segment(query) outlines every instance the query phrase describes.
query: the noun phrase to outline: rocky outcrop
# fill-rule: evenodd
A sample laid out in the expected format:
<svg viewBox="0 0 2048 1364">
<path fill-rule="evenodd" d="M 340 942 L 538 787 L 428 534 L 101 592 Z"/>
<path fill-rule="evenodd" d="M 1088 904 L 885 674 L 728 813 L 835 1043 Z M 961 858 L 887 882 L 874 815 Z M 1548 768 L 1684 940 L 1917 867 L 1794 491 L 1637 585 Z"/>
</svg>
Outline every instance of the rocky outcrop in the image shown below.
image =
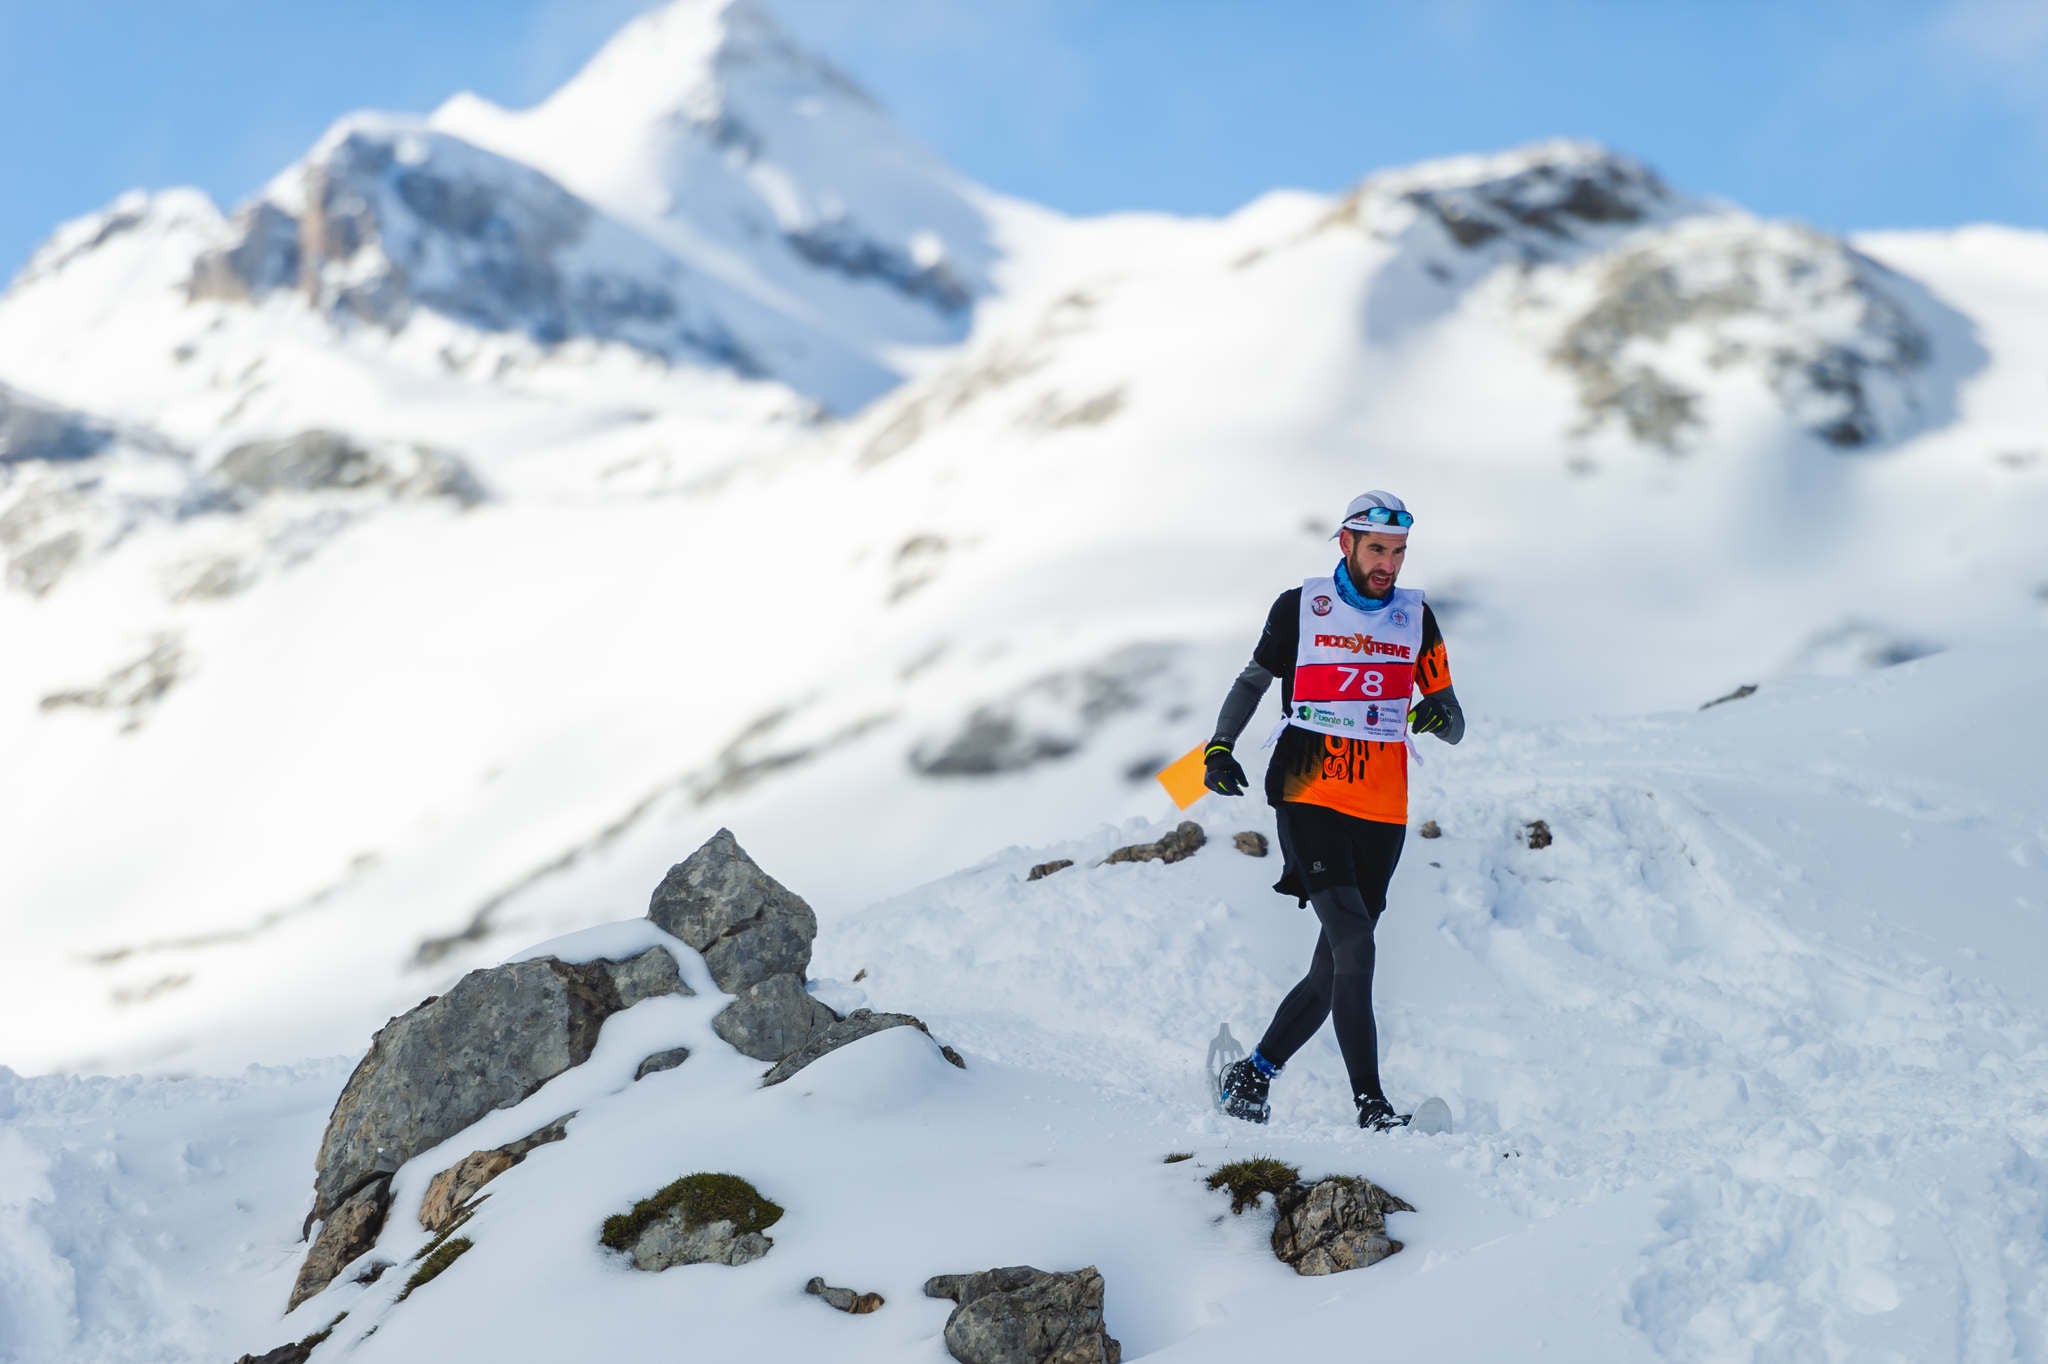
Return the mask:
<svg viewBox="0 0 2048 1364">
<path fill-rule="evenodd" d="M 801 977 L 791 974 L 778 974 L 741 990 L 737 998 L 713 1019 L 713 1029 L 721 1039 L 753 1059 L 775 1062 L 795 1052 L 815 1033 L 838 1021 L 836 1013 L 805 990 Z"/>
<path fill-rule="evenodd" d="M 777 1062 L 763 1079 L 763 1087 L 782 1083 L 822 1057 L 860 1039 L 891 1028 L 909 1026 L 930 1037 L 930 1029 L 919 1019 L 912 1015 L 858 1009 L 813 1034 L 803 1045 Z M 941 1047 L 942 1053 L 953 1065 L 964 1068 L 964 1064 L 950 1047 Z"/>
<path fill-rule="evenodd" d="M 1027 875 L 1026 881 L 1035 881 L 1075 865 L 1072 859 L 1056 859 L 1047 862 L 1034 865 Z"/>
<path fill-rule="evenodd" d="M 655 948 L 628 961 L 576 964 L 545 957 L 472 971 L 449 990 L 387 1023 L 349 1079 L 329 1119 L 317 1157 L 313 1218 L 323 1219 L 322 1231 L 294 1289 L 294 1303 L 326 1284 L 352 1256 L 337 1257 L 338 1237 L 376 1237 L 386 1204 L 364 1205 L 362 1193 L 383 1183 L 404 1161 L 452 1136 L 493 1110 L 513 1105 L 592 1053 L 602 1022 L 625 1006 L 620 983 L 635 997 L 675 972 L 672 958 L 664 970 L 647 956 L 669 957 L 665 949 Z"/>
<path fill-rule="evenodd" d="M 159 634 L 146 654 L 112 671 L 104 680 L 90 687 L 68 688 L 43 695 L 38 708 L 47 712 L 73 707 L 123 713 L 122 732 L 133 732 L 186 673 L 188 665 L 181 639 L 176 635 Z"/>
<path fill-rule="evenodd" d="M 652 896 L 647 917 L 702 954 L 718 988 L 739 996 L 713 1020 L 716 1034 L 748 1056 L 777 1062 L 801 1046 L 813 1033 L 837 1021 L 837 1014 L 808 994 L 803 985 L 817 928 L 815 915 L 807 903 L 762 870 L 723 827 L 686 859 L 671 868 Z"/>
<path fill-rule="evenodd" d="M 622 343 L 672 359 L 703 358 L 754 376 L 762 372 L 719 317 L 697 299 L 678 261 L 532 167 L 409 121 L 357 115 L 332 130 L 296 170 L 296 183 L 237 212 L 225 244 L 198 257 L 185 287 L 189 298 L 243 304 L 290 292 L 322 316 L 397 332 L 424 310 L 483 332 L 522 334 L 543 348 L 579 338 Z"/>
<path fill-rule="evenodd" d="M 671 868 L 652 896 L 647 917 L 703 955 L 717 987 L 732 994 L 778 974 L 801 974 L 807 969 L 818 922 L 808 904 L 769 875 L 740 847 L 730 830 L 721 828 L 685 860 Z"/>
<path fill-rule="evenodd" d="M 1539 254 L 1546 238 L 1568 242 L 1592 229 L 1638 223 L 1669 203 L 1671 195 L 1655 174 L 1639 164 L 1610 154 L 1596 157 L 1545 159 L 1513 173 L 1467 185 L 1413 189 L 1402 200 L 1436 221 L 1458 245 L 1469 249 L 1502 237 L 1515 238 L 1529 254 Z"/>
<path fill-rule="evenodd" d="M 1094 732 L 1125 712 L 1161 705 L 1176 686 L 1171 671 L 1179 650 L 1170 644 L 1130 644 L 1088 665 L 1042 676 L 969 712 L 951 735 L 920 741 L 909 756 L 910 765 L 919 774 L 936 777 L 977 777 L 1019 771 L 1076 753 Z"/>
<path fill-rule="evenodd" d="M 823 1278 L 814 1276 L 805 1284 L 805 1292 L 821 1298 L 827 1303 L 840 1311 L 855 1315 L 862 1315 L 874 1312 L 885 1304 L 881 1295 L 871 1292 L 862 1293 L 846 1288 L 828 1285 Z"/>
<path fill-rule="evenodd" d="M 1855 448 L 1903 433 L 1917 417 L 1916 379 L 1932 355 L 1932 339 L 1903 301 L 1908 287 L 1884 267 L 1828 234 L 1790 225 L 1712 221 L 1683 224 L 1643 244 L 1587 265 L 1594 301 L 1566 326 L 1550 357 L 1577 380 L 1588 430 L 1617 419 L 1638 440 L 1678 452 L 1690 428 L 1699 426 L 1698 395 L 1680 377 L 1702 352 L 1710 369 L 1750 368 L 1770 386 L 1790 417 L 1829 445 Z"/>
<path fill-rule="evenodd" d="M 1120 1364 L 1121 1344 L 1108 1335 L 1103 1317 L 1104 1281 L 1093 1265 L 1074 1272 L 1046 1272 L 1027 1266 L 1011 1266 L 978 1273 L 937 1275 L 923 1285 L 927 1297 L 951 1299 L 958 1304 L 947 1320 L 943 1336 L 950 1354 L 964 1364 Z"/>
<path fill-rule="evenodd" d="M 520 1163 L 533 1149 L 565 1139 L 568 1122 L 575 1114 L 569 1114 L 514 1142 L 498 1148 L 476 1151 L 432 1178 L 423 1197 L 419 1220 L 423 1229 L 438 1235 L 450 1229 L 468 1208 L 477 1192 L 500 1174 Z"/>
<path fill-rule="evenodd" d="M 1375 175 L 1358 185 L 1332 208 L 1311 234 L 1346 227 L 1386 238 L 1409 234 L 1417 227 L 1462 251 L 1524 262 L 1556 259 L 1623 229 L 1684 211 L 1686 207 L 1648 167 L 1588 143 L 1550 143 L 1483 158 L 1464 158 Z"/>
<path fill-rule="evenodd" d="M 323 1288 L 356 1259 L 373 1247 L 390 1205 L 389 1174 L 375 1175 L 326 1215 L 298 1275 L 288 1302 L 288 1311 Z"/>
<path fill-rule="evenodd" d="M 866 235 L 854 224 L 839 218 L 785 234 L 785 240 L 798 255 L 812 264 L 857 280 L 878 280 L 906 296 L 926 303 L 945 314 L 958 313 L 969 305 L 972 296 L 946 260 L 918 261 L 910 253 Z"/>
<path fill-rule="evenodd" d="M 40 401 L 0 383 L 0 466 L 25 461 L 64 462 L 87 459 L 113 445 L 118 433 L 109 423 Z"/>
<path fill-rule="evenodd" d="M 216 508 L 220 492 L 191 477 L 189 456 L 156 435 L 51 404 L 0 384 L 0 551 L 7 587 L 37 598 L 48 593 L 77 566 L 106 551 L 151 521 L 180 519 Z"/>
<path fill-rule="evenodd" d="M 1400 1198 L 1362 1178 L 1335 1176 L 1310 1184 L 1298 1184 L 1274 1195 L 1278 1216 L 1270 1241 L 1275 1255 L 1302 1275 L 1324 1275 L 1371 1265 L 1401 1250 L 1403 1245 L 1386 1234 L 1385 1217 L 1388 1212 L 1416 1210 Z"/>
<path fill-rule="evenodd" d="M 1191 856 L 1205 844 L 1206 836 L 1200 825 L 1192 821 L 1182 821 L 1170 832 L 1154 842 L 1130 845 L 1111 852 L 1103 861 L 1103 865 L 1151 860 L 1173 863 Z"/>
<path fill-rule="evenodd" d="M 351 491 L 381 489 L 402 498 L 447 497 L 469 506 L 484 500 L 484 491 L 464 463 L 451 453 L 420 445 L 373 447 L 336 432 L 312 429 L 289 437 L 246 442 L 231 448 L 209 472 L 221 482 L 250 493 Z"/>
</svg>

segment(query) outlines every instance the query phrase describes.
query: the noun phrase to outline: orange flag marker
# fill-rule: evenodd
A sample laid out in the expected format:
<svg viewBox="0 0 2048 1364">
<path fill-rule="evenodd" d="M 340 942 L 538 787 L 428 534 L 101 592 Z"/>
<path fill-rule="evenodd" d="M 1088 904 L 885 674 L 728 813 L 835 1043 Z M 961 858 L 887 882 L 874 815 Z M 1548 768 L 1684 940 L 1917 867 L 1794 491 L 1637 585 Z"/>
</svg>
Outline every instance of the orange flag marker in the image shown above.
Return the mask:
<svg viewBox="0 0 2048 1364">
<path fill-rule="evenodd" d="M 1158 780 L 1179 809 L 1185 810 L 1208 792 L 1204 784 L 1205 768 L 1204 744 L 1198 744 L 1155 775 Z"/>
</svg>

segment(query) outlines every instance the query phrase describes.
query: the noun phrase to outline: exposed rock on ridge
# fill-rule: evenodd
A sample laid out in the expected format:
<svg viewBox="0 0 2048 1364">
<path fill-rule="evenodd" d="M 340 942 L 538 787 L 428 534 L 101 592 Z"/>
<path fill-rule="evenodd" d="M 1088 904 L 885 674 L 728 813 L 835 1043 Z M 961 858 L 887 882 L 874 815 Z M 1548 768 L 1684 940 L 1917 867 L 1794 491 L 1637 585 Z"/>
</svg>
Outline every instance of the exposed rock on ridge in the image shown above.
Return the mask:
<svg viewBox="0 0 2048 1364">
<path fill-rule="evenodd" d="M 313 1213 L 323 1226 L 292 1293 L 293 1306 L 320 1288 L 374 1241 L 388 1210 L 388 1179 L 405 1161 L 459 1132 L 489 1112 L 515 1104 L 590 1055 L 604 1020 L 636 1000 L 659 993 L 689 993 L 666 949 L 655 948 L 627 961 L 578 964 L 545 957 L 473 971 L 441 995 L 390 1021 L 379 1031 L 338 1098 L 318 1151 Z"/>
<path fill-rule="evenodd" d="M 546 347 L 576 337 L 614 341 L 677 359 L 686 352 L 751 375 L 761 371 L 717 317 L 683 297 L 681 265 L 539 171 L 420 125 L 362 116 L 340 124 L 301 166 L 297 183 L 236 213 L 230 242 L 197 258 L 186 289 L 193 301 L 252 302 L 288 290 L 325 315 L 397 332 L 422 308 L 485 332 L 517 332 Z"/>
<path fill-rule="evenodd" d="M 1705 342 L 1708 368 L 1746 367 L 1757 371 L 1796 422 L 1832 446 L 1856 448 L 1903 431 L 1918 402 L 1910 381 L 1931 357 L 1932 340 L 1897 298 L 1892 273 L 1834 237 L 1797 226 L 1714 220 L 1685 224 L 1587 267 L 1596 272 L 1594 301 L 1569 323 L 1551 356 L 1576 378 L 1588 428 L 1618 419 L 1636 439 L 1676 451 L 1688 428 L 1700 425 L 1696 392 L 1673 373 L 1673 357 L 1659 354 L 1680 334 Z"/>
<path fill-rule="evenodd" d="M 838 1021 L 834 1011 L 808 994 L 804 982 L 817 929 L 815 914 L 802 899 L 765 873 L 739 845 L 729 830 L 721 828 L 686 860 L 672 867 L 651 897 L 648 918 L 703 954 L 717 987 L 739 996 L 713 1020 L 717 1035 L 750 1057 L 779 1062 L 813 1033 Z"/>
</svg>

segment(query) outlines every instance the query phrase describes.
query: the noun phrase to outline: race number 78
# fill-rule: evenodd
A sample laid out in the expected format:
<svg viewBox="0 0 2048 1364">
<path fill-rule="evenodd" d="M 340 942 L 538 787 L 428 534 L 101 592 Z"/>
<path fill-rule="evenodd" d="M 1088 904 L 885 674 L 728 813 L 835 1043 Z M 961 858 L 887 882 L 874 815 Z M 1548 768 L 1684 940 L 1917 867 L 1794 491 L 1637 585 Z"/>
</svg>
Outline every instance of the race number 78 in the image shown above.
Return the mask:
<svg viewBox="0 0 2048 1364">
<path fill-rule="evenodd" d="M 1353 692 L 1366 697 L 1380 697 L 1384 695 L 1385 675 L 1381 670 L 1367 669 L 1338 664 L 1338 672 L 1343 675 L 1340 692 Z"/>
</svg>

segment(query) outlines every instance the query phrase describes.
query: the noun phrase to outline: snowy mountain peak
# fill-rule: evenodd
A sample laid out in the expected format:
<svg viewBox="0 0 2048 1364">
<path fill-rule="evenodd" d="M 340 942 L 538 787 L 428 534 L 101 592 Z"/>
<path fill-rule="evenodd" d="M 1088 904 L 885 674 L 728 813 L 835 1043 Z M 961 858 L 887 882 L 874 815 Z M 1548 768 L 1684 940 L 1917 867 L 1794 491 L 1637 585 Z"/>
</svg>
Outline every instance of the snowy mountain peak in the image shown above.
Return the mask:
<svg viewBox="0 0 2048 1364">
<path fill-rule="evenodd" d="M 988 271 L 997 254 L 990 196 L 969 185 L 890 121 L 870 97 L 834 66 L 797 45 L 753 0 L 677 0 L 630 23 L 563 87 L 529 111 L 509 111 L 473 94 L 459 95 L 434 113 L 432 125 L 543 169 L 585 197 L 632 222 L 685 257 L 769 298 L 793 297 L 834 330 L 913 344 L 951 341 L 963 333 L 965 307 L 989 288 Z"/>
<path fill-rule="evenodd" d="M 7 297 L 55 277 L 82 258 L 88 257 L 114 239 L 132 235 L 200 233 L 218 231 L 223 215 L 208 196 L 195 188 L 175 188 L 157 192 L 131 190 L 122 194 L 104 208 L 64 222 L 40 246 L 0 297 Z"/>
<path fill-rule="evenodd" d="M 583 69 L 540 106 L 544 110 L 619 119 L 693 118 L 714 117 L 723 106 L 755 89 L 773 84 L 786 99 L 823 94 L 873 107 L 873 100 L 833 64 L 799 46 L 762 7 L 751 0 L 674 0 L 639 16 L 613 37 Z"/>
<path fill-rule="evenodd" d="M 1446 158 L 1378 174 L 1366 179 L 1332 209 L 1325 226 L 1353 223 L 1390 236 L 1416 220 L 1435 222 L 1459 247 L 1470 249 L 1505 241 L 1539 257 L 1589 237 L 1695 211 L 1696 206 L 1671 192 L 1649 166 L 1594 143 L 1555 139 L 1495 154 Z"/>
</svg>

